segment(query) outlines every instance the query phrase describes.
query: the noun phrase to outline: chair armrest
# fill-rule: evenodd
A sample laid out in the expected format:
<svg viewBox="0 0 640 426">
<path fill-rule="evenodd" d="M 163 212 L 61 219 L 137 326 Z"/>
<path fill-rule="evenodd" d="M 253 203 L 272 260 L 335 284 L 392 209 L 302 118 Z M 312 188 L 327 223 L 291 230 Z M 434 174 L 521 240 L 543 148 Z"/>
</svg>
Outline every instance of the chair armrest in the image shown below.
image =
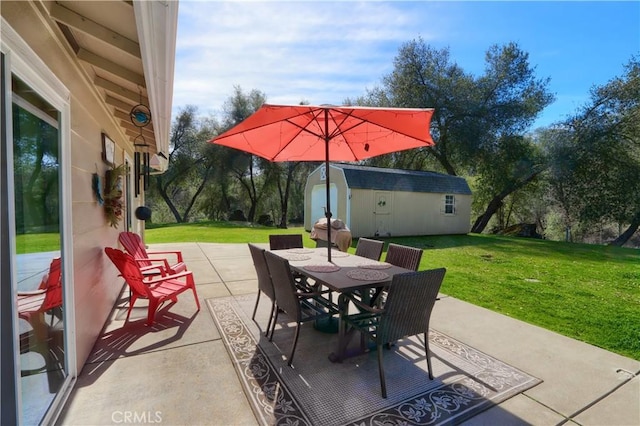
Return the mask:
<svg viewBox="0 0 640 426">
<path fill-rule="evenodd" d="M 175 279 L 184 277 L 188 276 L 192 276 L 193 272 L 194 271 L 184 271 L 179 273 L 170 275 L 159 276 L 155 277 L 150 277 L 149 281 L 144 281 L 145 284 L 154 284 L 165 281 L 171 279 Z"/>
<path fill-rule="evenodd" d="M 157 270 L 156 275 L 159 274 L 165 276 L 170 269 L 169 263 L 166 258 L 152 259 L 154 258 L 136 258 L 135 260 L 139 267 L 141 272 L 145 274 L 153 273 L 152 270 Z M 153 265 L 141 266 L 139 265 L 144 262 L 161 262 L 163 265 Z"/>
<path fill-rule="evenodd" d="M 149 255 L 166 254 L 172 254 L 176 256 L 177 258 L 177 262 L 183 262 L 183 260 L 182 253 L 179 251 L 147 251 L 148 256 Z"/>
<path fill-rule="evenodd" d="M 377 308 L 367 304 L 358 299 L 352 295 L 350 294 L 343 294 L 343 296 L 353 303 L 362 311 L 366 311 L 373 314 L 380 314 L 384 312 L 384 309 Z"/>
<path fill-rule="evenodd" d="M 18 291 L 17 294 L 18 297 L 25 296 L 34 296 L 43 294 L 47 292 L 47 289 L 39 289 L 35 290 L 23 291 Z"/>
</svg>

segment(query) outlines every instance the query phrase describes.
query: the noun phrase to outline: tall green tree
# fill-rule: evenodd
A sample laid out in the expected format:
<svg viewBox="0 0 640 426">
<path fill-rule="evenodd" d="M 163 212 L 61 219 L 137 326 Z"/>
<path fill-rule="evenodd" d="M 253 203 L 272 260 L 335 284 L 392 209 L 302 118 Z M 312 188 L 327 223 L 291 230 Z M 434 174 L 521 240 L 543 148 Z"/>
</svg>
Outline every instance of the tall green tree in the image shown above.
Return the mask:
<svg viewBox="0 0 640 426">
<path fill-rule="evenodd" d="M 429 162 L 424 156 L 429 155 L 435 158 L 445 172 L 452 175 L 474 175 L 504 167 L 503 176 L 499 181 L 488 175 L 480 178 L 500 185 L 487 200 L 486 210 L 475 220 L 472 232 L 482 232 L 505 198 L 535 179 L 542 169 L 538 158 L 517 158 L 509 154 L 507 150 L 517 147 L 518 153 L 536 154 L 526 146 L 531 142 L 522 136 L 542 110 L 553 101 L 553 95 L 548 92 L 549 79 L 538 79 L 529 63 L 528 55 L 513 42 L 502 46 L 494 45 L 488 49 L 485 59 L 486 64 L 484 73 L 478 77 L 467 73 L 451 59 L 449 49 L 435 49 L 420 39 L 404 43 L 395 59 L 392 73 L 384 77 L 382 86 L 371 91 L 364 97 L 354 102 L 368 105 L 407 107 L 435 108 L 430 130 L 435 143 L 432 147 L 393 154 L 393 164 L 416 169 Z"/>
<path fill-rule="evenodd" d="M 580 221 L 588 223 L 596 223 L 604 221 L 616 223 L 627 227 L 611 244 L 622 245 L 627 242 L 640 226 L 640 63 L 638 57 L 632 57 L 624 67 L 623 75 L 613 79 L 606 84 L 592 89 L 590 101 L 579 110 L 577 114 L 560 125 L 566 136 L 563 145 L 558 144 L 553 147 L 556 152 L 565 153 L 568 161 L 555 160 L 565 178 L 564 182 L 576 196 L 582 200 L 579 212 Z"/>
<path fill-rule="evenodd" d="M 265 196 L 265 191 L 271 183 L 270 178 L 271 167 L 262 158 L 241 151 L 225 148 L 233 151 L 228 154 L 230 161 L 225 164 L 226 172 L 235 179 L 244 193 L 244 199 L 248 205 L 247 220 L 251 222 L 255 221 L 260 201 Z M 240 86 L 234 86 L 234 94 L 224 103 L 224 117 L 223 122 L 224 126 L 222 130 L 226 130 L 231 128 L 247 118 L 261 107 L 266 102 L 266 94 L 254 89 L 245 94 Z"/>
<path fill-rule="evenodd" d="M 187 223 L 198 198 L 209 181 L 216 162 L 211 160 L 214 156 L 206 155 L 207 151 L 213 149 L 205 142 L 212 137 L 216 130 L 217 125 L 214 119 L 199 119 L 197 115 L 197 108 L 189 105 L 179 112 L 172 125 L 167 172 L 153 177 L 154 189 L 159 197 L 163 200 L 178 223 Z"/>
</svg>

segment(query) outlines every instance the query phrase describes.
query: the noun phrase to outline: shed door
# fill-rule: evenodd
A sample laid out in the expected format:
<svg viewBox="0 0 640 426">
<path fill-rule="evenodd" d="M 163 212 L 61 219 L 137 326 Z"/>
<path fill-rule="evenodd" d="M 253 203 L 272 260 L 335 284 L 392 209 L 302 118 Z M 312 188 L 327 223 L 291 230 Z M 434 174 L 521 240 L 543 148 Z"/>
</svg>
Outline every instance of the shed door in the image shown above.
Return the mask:
<svg viewBox="0 0 640 426">
<path fill-rule="evenodd" d="M 315 224 L 319 219 L 325 217 L 326 197 L 326 187 L 324 183 L 320 185 L 316 185 L 312 188 L 311 207 L 311 225 Z M 330 186 L 330 205 L 333 219 L 337 217 L 338 203 L 337 188 L 335 184 L 331 183 Z"/>
<path fill-rule="evenodd" d="M 392 193 L 387 191 L 377 191 L 374 195 L 374 211 L 376 223 L 376 235 L 385 236 L 391 234 L 391 229 Z"/>
</svg>

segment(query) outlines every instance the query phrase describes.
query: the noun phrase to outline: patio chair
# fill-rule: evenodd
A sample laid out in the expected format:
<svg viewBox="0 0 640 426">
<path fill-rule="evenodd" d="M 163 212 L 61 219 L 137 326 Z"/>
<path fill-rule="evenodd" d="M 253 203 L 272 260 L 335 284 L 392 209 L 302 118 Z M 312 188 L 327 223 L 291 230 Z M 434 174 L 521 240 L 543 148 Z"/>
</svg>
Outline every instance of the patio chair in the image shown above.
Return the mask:
<svg viewBox="0 0 640 426">
<path fill-rule="evenodd" d="M 270 250 L 291 249 L 298 248 L 303 248 L 303 238 L 302 234 L 273 234 L 269 236 Z M 294 274 L 295 279 L 299 286 L 308 287 L 309 284 L 305 276 L 295 273 Z"/>
<path fill-rule="evenodd" d="M 298 248 L 303 248 L 303 238 L 302 234 L 274 234 L 269 236 L 269 242 L 271 250 L 285 249 Z"/>
<path fill-rule="evenodd" d="M 45 335 L 45 330 L 44 313 L 55 309 L 59 309 L 62 305 L 62 289 L 61 258 L 57 257 L 51 260 L 48 272 L 44 276 L 37 290 L 29 291 L 18 291 L 17 296 L 18 317 L 23 319 L 29 322 L 33 328 L 34 332 L 39 339 L 44 339 Z M 53 323 L 53 315 L 51 319 Z"/>
<path fill-rule="evenodd" d="M 136 260 L 129 254 L 118 249 L 106 247 L 105 252 L 110 259 L 118 269 L 131 290 L 131 297 L 128 312 L 125 322 L 128 321 L 131 311 L 137 299 L 148 299 L 149 302 L 146 326 L 151 326 L 154 321 L 156 312 L 165 301 L 170 300 L 175 303 L 177 302 L 177 296 L 183 292 L 188 290 L 192 290 L 198 311 L 200 310 L 200 306 L 196 290 L 192 271 L 185 271 L 173 274 L 158 275 L 145 278 L 141 269 Z"/>
<path fill-rule="evenodd" d="M 355 255 L 365 257 L 374 260 L 379 261 L 382 253 L 384 242 L 382 241 L 365 238 L 359 238 L 358 241 L 355 253 Z"/>
<path fill-rule="evenodd" d="M 387 345 L 405 337 L 423 334 L 429 379 L 433 380 L 430 356 L 428 335 L 430 316 L 445 274 L 446 268 L 407 273 L 394 275 L 388 293 L 387 299 L 383 308 L 373 307 L 352 296 L 346 296 L 359 308 L 360 313 L 344 316 L 345 325 L 353 327 L 376 342 L 377 350 L 380 382 L 382 397 L 387 397 L 383 358 L 383 345 Z"/>
<path fill-rule="evenodd" d="M 389 243 L 385 260 L 385 262 L 414 271 L 418 270 L 423 252 L 423 250 L 418 248 L 401 245 L 393 243 Z"/>
<path fill-rule="evenodd" d="M 182 272 L 187 270 L 186 264 L 184 263 L 181 251 L 147 251 L 144 243 L 139 235 L 133 232 L 124 231 L 119 234 L 119 241 L 126 251 L 137 260 L 141 270 L 144 275 L 156 275 L 165 273 L 172 274 Z M 176 263 L 170 264 L 165 255 L 170 255 L 176 258 Z M 161 257 L 151 257 L 153 256 L 163 256 Z"/>
<path fill-rule="evenodd" d="M 249 247 L 255 269 L 257 274 L 258 284 L 258 292 L 252 316 L 252 320 L 255 320 L 255 317 L 260 299 L 261 293 L 264 293 L 272 302 L 269 320 L 266 328 L 265 335 L 268 335 L 273 318 L 276 304 L 275 294 L 272 281 L 265 258 L 265 249 L 259 247 L 253 244 L 249 243 Z"/>
<path fill-rule="evenodd" d="M 338 313 L 338 307 L 324 296 L 331 291 L 300 291 L 296 286 L 288 260 L 268 251 L 265 251 L 266 262 L 273 282 L 277 309 L 271 327 L 270 342 L 272 339 L 280 310 L 287 314 L 291 320 L 296 322 L 295 336 L 287 363 L 291 367 L 299 335 L 301 323 L 331 317 Z"/>
</svg>

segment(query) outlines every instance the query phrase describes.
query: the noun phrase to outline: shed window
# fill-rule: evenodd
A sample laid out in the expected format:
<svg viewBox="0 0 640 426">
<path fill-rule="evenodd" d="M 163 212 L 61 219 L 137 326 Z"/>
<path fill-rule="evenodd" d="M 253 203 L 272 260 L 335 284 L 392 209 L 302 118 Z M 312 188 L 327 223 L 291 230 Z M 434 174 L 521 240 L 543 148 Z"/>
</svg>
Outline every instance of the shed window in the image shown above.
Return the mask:
<svg viewBox="0 0 640 426">
<path fill-rule="evenodd" d="M 455 214 L 455 199 L 454 195 L 445 195 L 444 200 L 444 214 L 452 215 Z"/>
</svg>

